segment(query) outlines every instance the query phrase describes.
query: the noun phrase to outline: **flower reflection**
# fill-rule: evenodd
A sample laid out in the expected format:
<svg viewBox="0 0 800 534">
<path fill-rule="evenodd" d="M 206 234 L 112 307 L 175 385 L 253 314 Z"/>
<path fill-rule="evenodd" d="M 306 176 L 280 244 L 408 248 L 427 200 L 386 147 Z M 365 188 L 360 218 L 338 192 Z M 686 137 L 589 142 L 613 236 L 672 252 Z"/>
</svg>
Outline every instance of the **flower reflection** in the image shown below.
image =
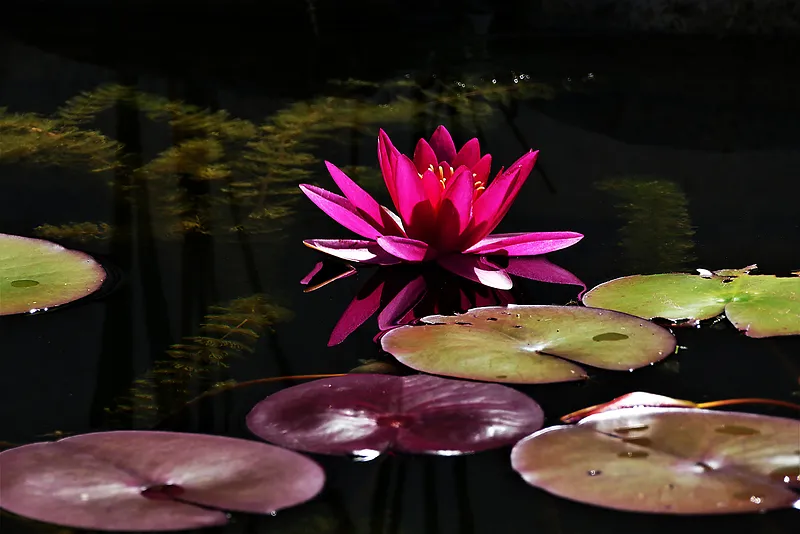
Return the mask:
<svg viewBox="0 0 800 534">
<path fill-rule="evenodd" d="M 424 266 L 400 265 L 380 268 L 367 280 L 337 322 L 329 339 L 328 346 L 338 345 L 377 312 L 379 332 L 378 337 L 387 331 L 398 326 L 408 324 L 428 315 L 460 313 L 472 308 L 516 303 L 511 291 L 497 289 L 456 276 L 434 265 Z M 500 267 L 510 274 L 542 282 L 580 286 L 584 292 L 586 285 L 571 272 L 551 262 L 542 256 L 521 258 L 508 258 Z M 356 272 L 352 266 L 319 262 L 300 283 L 308 286 L 306 292 L 314 291 L 334 281 L 350 276 Z"/>
</svg>

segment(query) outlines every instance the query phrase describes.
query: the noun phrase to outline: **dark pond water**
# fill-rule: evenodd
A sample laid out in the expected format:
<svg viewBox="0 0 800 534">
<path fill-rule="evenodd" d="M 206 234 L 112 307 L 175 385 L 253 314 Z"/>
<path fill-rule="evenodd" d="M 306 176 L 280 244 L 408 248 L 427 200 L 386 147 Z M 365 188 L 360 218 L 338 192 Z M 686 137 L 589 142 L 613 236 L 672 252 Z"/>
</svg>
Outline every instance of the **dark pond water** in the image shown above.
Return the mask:
<svg viewBox="0 0 800 534">
<path fill-rule="evenodd" d="M 300 243 L 307 238 L 345 237 L 349 234 L 297 193 L 296 183 L 311 182 L 333 189 L 322 160 L 350 168 L 367 189 L 388 203 L 377 169 L 375 145 L 378 128 L 383 126 L 403 153 L 444 123 L 460 144 L 476 135 L 498 168 L 532 147 L 541 151 L 540 161 L 498 232 L 574 230 L 587 236 L 578 245 L 550 255 L 551 260 L 579 276 L 588 286 L 631 273 L 743 267 L 757 262 L 761 272 L 784 274 L 800 268 L 800 87 L 792 47 L 660 42 L 643 44 L 539 39 L 463 47 L 459 42 L 430 52 L 381 57 L 365 43 L 339 59 L 279 61 L 272 79 L 269 63 L 220 43 L 224 50 L 183 60 L 129 47 L 124 61 L 76 30 L 85 43 L 43 35 L 0 36 L 0 144 L 0 232 L 49 238 L 97 256 L 109 270 L 110 280 L 98 295 L 51 313 L 0 318 L 0 439 L 6 447 L 69 434 L 116 428 L 154 428 L 251 438 L 243 419 L 255 402 L 297 380 L 220 391 L 184 408 L 184 403 L 220 383 L 283 376 L 347 372 L 367 360 L 393 361 L 373 340 L 379 329 L 374 316 L 338 345 L 326 346 L 338 318 L 375 270 L 368 269 L 307 294 L 299 281 L 323 258 Z M 613 512 L 563 500 L 528 486 L 509 467 L 509 449 L 453 458 L 389 455 L 364 464 L 341 458 L 317 457 L 329 476 L 324 492 L 313 501 L 268 518 L 238 514 L 220 532 L 330 533 L 649 532 L 794 532 L 795 510 L 738 517 L 666 517 Z M 757 396 L 797 402 L 800 391 L 800 338 L 748 339 L 723 322 L 675 331 L 683 350 L 656 365 L 630 373 L 594 371 L 585 383 L 519 387 L 541 404 L 551 425 L 566 413 L 638 390 L 698 401 Z M 219 306 L 255 314 L 263 321 L 247 351 L 229 349 L 217 361 L 200 358 L 188 337 L 220 338 L 205 315 L 224 315 Z M 504 298 L 519 303 L 564 304 L 576 298 L 575 288 L 520 280 Z M 113 238 L 85 231 L 76 239 L 53 227 L 84 222 L 111 224 Z M 45 120 L 82 92 L 58 118 L 82 130 L 53 140 Z M 4 532 L 65 532 L 3 514 Z M 433 294 L 456 283 L 445 276 L 428 289 Z M 11 113 L 36 113 L 14 124 Z M 792 416 L 777 408 L 762 413 Z"/>
</svg>

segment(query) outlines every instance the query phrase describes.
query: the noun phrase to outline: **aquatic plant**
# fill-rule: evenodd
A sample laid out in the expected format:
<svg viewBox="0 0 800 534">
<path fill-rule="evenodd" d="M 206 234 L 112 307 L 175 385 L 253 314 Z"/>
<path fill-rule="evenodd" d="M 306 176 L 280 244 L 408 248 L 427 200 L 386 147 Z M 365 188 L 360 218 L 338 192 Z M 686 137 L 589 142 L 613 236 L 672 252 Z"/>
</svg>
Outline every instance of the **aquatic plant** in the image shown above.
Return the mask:
<svg viewBox="0 0 800 534">
<path fill-rule="evenodd" d="M 332 163 L 325 162 L 332 178 L 345 196 L 338 195 L 316 186 L 304 184 L 300 188 L 320 209 L 345 227 L 367 239 L 314 239 L 303 241 L 307 246 L 347 261 L 370 264 L 388 265 L 406 262 L 416 263 L 431 261 L 460 276 L 497 289 L 510 289 L 513 284 L 505 268 L 487 257 L 500 256 L 513 268 L 516 258 L 541 255 L 571 246 L 583 238 L 582 234 L 566 231 L 499 234 L 490 235 L 508 211 L 535 164 L 539 152 L 530 151 L 489 182 L 491 155 L 481 156 L 478 139 L 469 140 L 458 152 L 450 134 L 444 126 L 439 126 L 429 142 L 420 139 L 412 159 L 398 151 L 384 131 L 380 130 L 378 142 L 378 159 L 386 185 L 399 216 L 383 206 Z"/>
</svg>

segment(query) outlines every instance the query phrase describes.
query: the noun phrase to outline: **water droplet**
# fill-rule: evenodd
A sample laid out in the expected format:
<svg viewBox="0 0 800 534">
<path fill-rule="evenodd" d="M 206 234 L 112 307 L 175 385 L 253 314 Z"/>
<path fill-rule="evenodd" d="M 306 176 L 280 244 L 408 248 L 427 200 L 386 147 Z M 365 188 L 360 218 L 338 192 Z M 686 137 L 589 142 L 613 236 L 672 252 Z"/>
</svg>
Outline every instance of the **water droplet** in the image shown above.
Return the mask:
<svg viewBox="0 0 800 534">
<path fill-rule="evenodd" d="M 796 465 L 792 466 L 785 466 L 777 468 L 769 473 L 769 477 L 773 480 L 784 483 L 793 487 L 800 487 L 800 465 Z"/>
<path fill-rule="evenodd" d="M 743 436 L 760 434 L 760 431 L 755 429 L 743 426 L 737 425 L 723 425 L 715 429 L 716 432 L 726 434 L 738 436 Z"/>
<path fill-rule="evenodd" d="M 587 475 L 592 477 L 597 476 L 602 474 L 602 471 L 600 470 L 596 470 L 592 469 L 592 470 L 587 471 Z"/>
<path fill-rule="evenodd" d="M 628 458 L 637 459 L 649 457 L 649 453 L 644 451 L 624 451 L 617 454 L 618 457 L 623 458 Z"/>
<path fill-rule="evenodd" d="M 762 504 L 764 500 L 762 496 L 754 492 L 743 491 L 743 492 L 734 493 L 733 498 L 739 500 L 745 500 L 757 505 Z"/>
<path fill-rule="evenodd" d="M 21 279 L 19 280 L 15 280 L 10 283 L 11 287 L 23 288 L 34 287 L 40 284 L 38 281 L 27 279 Z"/>
</svg>

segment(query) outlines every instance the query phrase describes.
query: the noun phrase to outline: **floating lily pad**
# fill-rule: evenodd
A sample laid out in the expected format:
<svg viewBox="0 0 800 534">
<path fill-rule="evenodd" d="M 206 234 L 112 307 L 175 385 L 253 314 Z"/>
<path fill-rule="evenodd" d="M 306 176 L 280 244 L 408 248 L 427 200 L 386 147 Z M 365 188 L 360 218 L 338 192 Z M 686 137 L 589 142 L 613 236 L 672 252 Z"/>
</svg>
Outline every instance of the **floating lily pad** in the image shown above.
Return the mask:
<svg viewBox="0 0 800 534">
<path fill-rule="evenodd" d="M 288 448 L 326 454 L 353 454 L 364 457 L 374 457 L 389 449 L 403 452 L 451 455 L 474 452 L 512 444 L 542 426 L 543 414 L 538 404 L 526 395 L 505 386 L 462 381 L 419 375 L 406 377 L 361 374 L 318 380 L 285 389 L 268 397 L 255 406 L 247 418 L 247 426 L 253 433 L 266 440 Z"/>
<path fill-rule="evenodd" d="M 525 438 L 514 447 L 511 457 L 512 466 L 529 484 L 568 499 L 623 511 L 677 514 L 716 514 L 754 512 L 799 506 L 800 496 L 791 489 L 800 487 L 800 421 L 749 414 L 684 408 L 625 408 L 589 416 L 576 425 L 550 427 Z"/>
<path fill-rule="evenodd" d="M 89 256 L 81 252 L 67 249 L 52 242 L 4 234 L 0 234 L 0 315 L 16 314 L 42 310 L 72 302 L 97 290 L 106 278 L 105 270 Z"/>
<path fill-rule="evenodd" d="M 226 524 L 225 510 L 267 514 L 309 500 L 322 489 L 325 474 L 315 462 L 297 453 L 262 443 L 211 435 L 140 431 L 119 431 L 80 435 L 53 442 L 32 444 L 0 452 L 0 507 L 10 512 L 33 519 L 78 528 L 117 531 L 146 531 L 179 530 Z"/>
<path fill-rule="evenodd" d="M 649 319 L 660 318 L 676 321 L 687 320 L 695 324 L 701 320 L 712 318 L 724 313 L 731 322 L 748 336 L 757 338 L 784 335 L 800 335 L 800 276 L 778 277 L 770 275 L 749 275 L 749 271 L 755 269 L 754 265 L 740 270 L 729 269 L 712 272 L 701 270 L 697 275 L 681 273 L 627 276 L 598 285 L 583 296 L 583 302 L 586 306 L 616 310 Z"/>
<path fill-rule="evenodd" d="M 659 361 L 675 351 L 676 341 L 669 331 L 645 320 L 618 312 L 573 306 L 510 305 L 506 307 L 491 307 L 475 308 L 463 314 L 452 316 L 433 315 L 422 319 L 426 325 L 401 327 L 387 333 L 381 340 L 383 349 L 395 356 L 400 362 L 414 369 L 434 374 L 494 382 L 517 383 L 548 383 L 585 379 L 587 375 L 583 368 L 574 362 L 609 370 L 629 371 Z"/>
</svg>

